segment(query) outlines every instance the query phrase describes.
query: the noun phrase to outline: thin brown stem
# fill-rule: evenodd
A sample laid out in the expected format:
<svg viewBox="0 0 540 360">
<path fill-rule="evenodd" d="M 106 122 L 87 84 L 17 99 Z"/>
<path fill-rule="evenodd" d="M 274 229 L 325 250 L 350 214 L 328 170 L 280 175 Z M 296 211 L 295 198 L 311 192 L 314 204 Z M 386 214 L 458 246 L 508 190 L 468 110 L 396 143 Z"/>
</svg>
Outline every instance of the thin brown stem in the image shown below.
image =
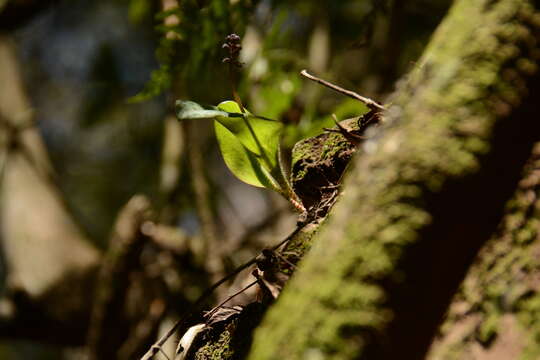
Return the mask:
<svg viewBox="0 0 540 360">
<path fill-rule="evenodd" d="M 372 110 L 376 109 L 381 110 L 386 110 L 383 106 L 371 99 L 360 95 L 350 90 L 347 90 L 329 82 L 312 75 L 307 72 L 307 70 L 302 70 L 301 75 L 309 79 L 327 87 L 333 90 L 343 94 L 360 101 L 365 104 L 368 108 Z"/>
<path fill-rule="evenodd" d="M 192 314 L 199 309 L 202 304 L 208 299 L 215 289 L 248 267 L 256 263 L 260 255 L 259 254 L 250 260 L 237 268 L 232 272 L 214 284 L 205 291 L 182 316 L 173 326 L 173 327 L 156 342 L 150 348 L 143 356 L 140 360 L 150 360 L 157 354 L 165 343 L 177 330 L 181 329 L 181 327 Z M 275 251 L 288 242 L 302 230 L 304 226 L 298 226 L 292 233 L 283 240 L 271 248 L 272 251 Z"/>
<path fill-rule="evenodd" d="M 235 69 L 233 64 L 229 64 L 229 70 L 231 85 L 231 89 L 233 97 L 235 101 L 238 105 L 240 109 L 242 114 L 245 114 L 245 109 L 242 102 L 238 92 L 237 89 L 236 82 L 237 84 L 237 79 L 235 75 L 235 73 L 236 69 Z"/>
<path fill-rule="evenodd" d="M 224 305 L 235 297 L 239 295 L 259 282 L 257 281 L 259 280 L 255 280 L 240 290 L 233 294 L 228 297 L 227 298 L 217 305 L 206 314 L 206 317 L 210 317 L 219 309 Z"/>
<path fill-rule="evenodd" d="M 274 254 L 281 260 L 290 266 L 294 269 L 296 269 L 296 265 L 291 262 L 282 255 L 280 253 L 276 252 Z"/>
</svg>

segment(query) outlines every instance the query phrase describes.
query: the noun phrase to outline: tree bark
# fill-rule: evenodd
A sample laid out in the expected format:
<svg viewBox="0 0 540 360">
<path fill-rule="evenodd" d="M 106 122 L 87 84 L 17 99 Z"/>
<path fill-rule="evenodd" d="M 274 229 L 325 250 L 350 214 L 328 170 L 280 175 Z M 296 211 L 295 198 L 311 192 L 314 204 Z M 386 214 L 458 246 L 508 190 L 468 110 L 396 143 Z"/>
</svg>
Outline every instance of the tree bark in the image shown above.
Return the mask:
<svg viewBox="0 0 540 360">
<path fill-rule="evenodd" d="M 364 154 L 357 157 L 345 183 L 345 192 L 295 275 L 256 333 L 249 359 L 344 359 L 359 358 L 382 359 L 423 359 L 451 299 L 478 251 L 493 234 L 518 183 L 523 167 L 540 137 L 540 111 L 538 107 L 540 82 L 538 74 L 540 15 L 538 2 L 522 0 L 458 0 L 453 6 L 435 34 L 415 69 L 399 86 L 387 114 L 387 125 L 363 146 Z M 528 345 L 537 346 L 532 335 Z"/>
<path fill-rule="evenodd" d="M 540 189 L 540 143 L 537 143 L 526 167 L 524 175 L 512 200 L 507 204 L 505 216 L 493 238 L 483 247 L 453 300 L 436 340 L 431 347 L 428 359 L 536 359 L 540 357 L 540 341 L 538 328 L 539 300 L 540 252 L 539 217 L 540 201 L 538 197 Z"/>
</svg>

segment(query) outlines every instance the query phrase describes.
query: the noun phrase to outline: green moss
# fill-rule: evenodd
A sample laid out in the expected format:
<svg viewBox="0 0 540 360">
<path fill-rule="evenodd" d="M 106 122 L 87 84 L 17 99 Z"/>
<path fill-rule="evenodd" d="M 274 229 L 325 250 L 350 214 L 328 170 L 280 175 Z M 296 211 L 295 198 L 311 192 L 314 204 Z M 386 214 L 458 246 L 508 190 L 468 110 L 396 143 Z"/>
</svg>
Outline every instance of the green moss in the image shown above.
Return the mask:
<svg viewBox="0 0 540 360">
<path fill-rule="evenodd" d="M 225 320 L 212 324 L 210 329 L 204 336 L 197 340 L 198 343 L 193 345 L 195 350 L 193 356 L 188 356 L 189 359 L 204 360 L 233 360 L 244 359 L 251 345 L 253 329 L 259 324 L 267 306 L 256 301 L 245 306 L 240 313 Z"/>
<path fill-rule="evenodd" d="M 455 342 L 446 343 L 444 347 L 434 347 L 433 352 L 439 354 L 434 358 L 446 358 L 447 354 L 453 353 L 457 347 L 464 351 L 478 341 L 484 346 L 488 346 L 501 330 L 498 320 L 504 315 L 511 315 L 517 318 L 526 337 L 523 341 L 525 345 L 520 358 L 526 360 L 537 359 L 540 355 L 540 299 L 534 283 L 540 264 L 540 260 L 534 255 L 540 248 L 538 233 L 540 217 L 540 203 L 537 199 L 540 194 L 540 180 L 535 173 L 540 164 L 540 143 L 527 166 L 526 172 L 519 188 L 512 200 L 508 203 L 505 217 L 502 222 L 500 232 L 482 250 L 475 264 L 469 272 L 459 293 L 454 300 L 454 304 L 467 304 L 464 311 L 451 310 L 442 328 L 442 334 L 448 334 L 452 332 L 456 323 L 463 317 L 478 317 L 479 321 L 478 326 L 468 329 L 468 333 Z"/>
<path fill-rule="evenodd" d="M 491 311 L 485 318 L 482 322 L 478 330 L 478 338 L 481 343 L 487 343 L 493 339 L 496 335 L 499 329 L 500 314 L 495 311 Z"/>
<path fill-rule="evenodd" d="M 197 351 L 195 355 L 195 360 L 225 360 L 233 358 L 234 352 L 230 348 L 231 334 L 228 330 L 224 330 L 220 335 L 218 340 L 214 342 L 210 342 Z"/>
<path fill-rule="evenodd" d="M 296 257 L 301 257 L 310 249 L 312 244 L 311 241 L 313 237 L 317 232 L 320 226 L 316 224 L 309 224 L 302 229 L 287 245 L 285 249 L 285 253 L 289 253 Z"/>
<path fill-rule="evenodd" d="M 317 136 L 300 141 L 294 145 L 292 156 L 293 181 L 300 181 L 307 173 L 306 166 L 318 166 L 318 164 L 331 162 L 338 156 L 340 152 L 346 151 L 350 151 L 351 145 L 340 133 L 326 132 Z M 344 120 L 351 130 L 359 129 L 355 119 Z"/>
<path fill-rule="evenodd" d="M 297 143 L 296 143 L 292 152 L 292 164 L 293 168 L 295 164 L 299 161 L 305 158 L 310 158 L 312 157 L 311 152 L 312 146 L 310 142 L 306 141 L 301 141 Z"/>
<path fill-rule="evenodd" d="M 392 310 L 386 302 L 387 294 L 378 279 L 402 281 L 399 265 L 404 253 L 420 240 L 419 233 L 431 223 L 431 216 L 423 200 L 426 195 L 441 192 L 449 180 L 457 180 L 479 171 L 479 157 L 490 151 L 491 134 L 497 120 L 508 115 L 509 109 L 523 97 L 524 93 L 499 75 L 506 68 L 513 68 L 518 57 L 529 57 L 529 36 L 521 19 L 516 18 L 523 7 L 530 6 L 526 0 L 501 0 L 486 7 L 487 1 L 457 0 L 449 15 L 439 28 L 416 69 L 395 96 L 384 136 L 365 145 L 368 156 L 357 161 L 345 184 L 345 194 L 318 236 L 311 250 L 303 261 L 301 269 L 291 280 L 275 307 L 271 308 L 261 328 L 257 330 L 250 359 L 303 359 L 314 354 L 324 359 L 341 359 L 360 358 L 370 340 L 384 332 L 392 318 Z M 494 310 L 488 307 L 486 321 L 480 335 L 486 340 L 497 332 L 497 312 L 500 306 Z M 489 296 L 493 304 L 504 303 L 504 287 L 494 283 Z M 500 269 L 501 276 L 509 273 Z"/>
</svg>

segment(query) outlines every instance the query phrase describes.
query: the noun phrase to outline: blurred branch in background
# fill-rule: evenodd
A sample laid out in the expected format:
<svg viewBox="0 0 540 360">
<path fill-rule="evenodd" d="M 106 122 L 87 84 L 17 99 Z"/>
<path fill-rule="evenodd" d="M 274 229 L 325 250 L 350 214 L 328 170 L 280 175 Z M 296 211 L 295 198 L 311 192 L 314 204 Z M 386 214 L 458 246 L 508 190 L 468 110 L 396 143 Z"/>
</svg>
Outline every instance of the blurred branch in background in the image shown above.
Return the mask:
<svg viewBox="0 0 540 360">
<path fill-rule="evenodd" d="M 160 221 L 165 224 L 172 224 L 177 221 L 180 210 L 179 198 L 183 190 L 181 180 L 182 162 L 186 145 L 184 131 L 181 125 L 174 116 L 169 114 L 165 117 L 164 121 L 162 153 L 160 175 L 160 189 L 162 200 L 160 215 Z"/>
<path fill-rule="evenodd" d="M 88 241 L 75 223 L 66 207 L 61 194 L 52 181 L 52 170 L 45 147 L 33 122 L 33 112 L 22 83 L 22 77 L 12 41 L 5 35 L 0 38 L 0 118 L 4 123 L 0 126 L 1 150 L 4 163 L 2 168 L 1 199 L 2 246 L 7 268 L 7 276 L 2 294 L 3 309 L 8 311 L 1 314 L 2 320 L 1 332 L 6 336 L 19 336 L 50 341 L 83 344 L 87 315 L 84 310 L 89 304 L 93 287 L 92 276 L 99 262 L 99 253 Z M 34 326 L 27 326 L 28 321 L 32 322 Z M 21 317 L 26 321 L 21 323 Z"/>
<path fill-rule="evenodd" d="M 223 263 L 223 251 L 226 244 L 226 238 L 219 235 L 216 218 L 218 218 L 213 209 L 213 202 L 210 196 L 210 190 L 206 170 L 206 162 L 203 156 L 205 151 L 203 142 L 204 138 L 198 133 L 193 124 L 186 122 L 182 124 L 187 137 L 190 139 L 186 151 L 188 159 L 192 188 L 194 193 L 196 210 L 200 220 L 200 231 L 203 242 L 201 252 L 212 283 L 216 282 L 225 275 Z"/>
<path fill-rule="evenodd" d="M 133 273 L 139 266 L 139 260 L 144 245 L 147 239 L 141 231 L 141 226 L 151 217 L 149 200 L 143 196 L 136 196 L 129 201 L 119 214 L 111 238 L 107 251 L 104 256 L 96 284 L 96 294 L 93 302 L 87 342 L 89 356 L 91 360 L 116 358 L 118 350 L 134 328 L 131 324 L 144 317 L 150 307 L 151 301 L 145 301 L 154 297 L 151 286 L 146 288 L 144 297 L 129 297 L 130 282 L 133 281 Z M 128 309 L 134 309 L 139 310 L 134 314 L 129 314 Z M 153 324 L 157 330 L 158 321 Z M 143 344 L 145 339 L 139 339 Z"/>
</svg>

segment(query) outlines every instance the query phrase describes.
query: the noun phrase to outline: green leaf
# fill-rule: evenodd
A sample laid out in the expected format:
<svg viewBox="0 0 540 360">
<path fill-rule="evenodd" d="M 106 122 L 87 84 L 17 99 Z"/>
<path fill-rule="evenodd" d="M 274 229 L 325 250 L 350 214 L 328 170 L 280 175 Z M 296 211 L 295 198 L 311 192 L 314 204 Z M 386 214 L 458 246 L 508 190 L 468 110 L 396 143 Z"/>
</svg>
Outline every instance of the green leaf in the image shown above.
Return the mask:
<svg viewBox="0 0 540 360">
<path fill-rule="evenodd" d="M 214 123 L 216 135 L 224 161 L 233 174 L 241 180 L 253 186 L 275 189 L 277 188 L 274 181 L 263 167 L 258 157 L 240 143 L 235 135 L 219 122 L 215 121 Z"/>
<path fill-rule="evenodd" d="M 226 117 L 230 115 L 227 112 L 219 110 L 215 107 L 209 107 L 207 110 L 197 103 L 191 101 L 187 101 L 177 100 L 175 104 L 176 106 L 176 114 L 179 120 L 196 119 L 210 119 L 219 116 Z"/>
<path fill-rule="evenodd" d="M 250 151 L 259 157 L 263 162 L 268 172 L 273 173 L 278 167 L 278 151 L 280 143 L 280 136 L 283 126 L 281 122 L 254 116 L 247 111 L 243 115 L 236 101 L 224 101 L 218 105 L 218 109 L 227 112 L 228 116 L 219 115 L 215 119 L 224 126 Z"/>
<path fill-rule="evenodd" d="M 266 187 L 282 193 L 284 185 L 278 159 L 279 154 L 280 136 L 283 127 L 281 123 L 273 120 L 255 116 L 246 111 L 242 113 L 237 103 L 233 101 L 222 102 L 218 107 L 204 107 L 194 102 L 177 100 L 176 107 L 178 120 L 214 118 L 215 131 L 224 161 L 233 174 L 243 181 L 253 186 Z"/>
</svg>

